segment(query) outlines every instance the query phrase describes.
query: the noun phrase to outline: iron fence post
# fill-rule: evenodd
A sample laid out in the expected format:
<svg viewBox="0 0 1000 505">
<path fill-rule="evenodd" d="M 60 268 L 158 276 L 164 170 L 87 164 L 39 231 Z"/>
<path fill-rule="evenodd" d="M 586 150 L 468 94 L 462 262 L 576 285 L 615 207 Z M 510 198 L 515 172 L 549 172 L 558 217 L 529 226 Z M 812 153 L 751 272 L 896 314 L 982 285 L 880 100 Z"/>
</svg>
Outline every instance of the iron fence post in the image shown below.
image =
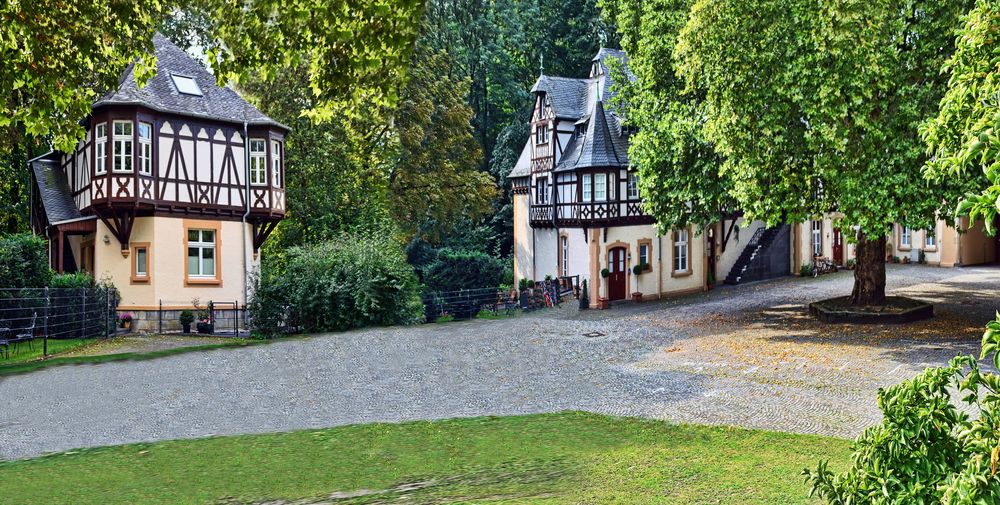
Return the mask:
<svg viewBox="0 0 1000 505">
<path fill-rule="evenodd" d="M 80 339 L 84 338 L 86 335 L 86 324 L 87 319 L 86 314 L 86 288 L 80 288 L 81 300 L 80 325 Z"/>
<path fill-rule="evenodd" d="M 158 331 L 162 336 L 163 330 L 163 306 L 162 299 L 159 299 L 158 322 Z"/>
<path fill-rule="evenodd" d="M 44 288 L 45 304 L 44 310 L 43 329 L 43 356 L 47 356 L 47 343 L 48 329 L 49 307 L 50 304 L 49 287 Z"/>
<path fill-rule="evenodd" d="M 106 304 L 104 314 L 104 328 L 102 333 L 103 333 L 106 339 L 109 336 L 110 324 L 109 318 L 110 312 L 110 304 L 111 306 L 110 297 L 110 286 L 105 286 L 106 294 Z"/>
</svg>

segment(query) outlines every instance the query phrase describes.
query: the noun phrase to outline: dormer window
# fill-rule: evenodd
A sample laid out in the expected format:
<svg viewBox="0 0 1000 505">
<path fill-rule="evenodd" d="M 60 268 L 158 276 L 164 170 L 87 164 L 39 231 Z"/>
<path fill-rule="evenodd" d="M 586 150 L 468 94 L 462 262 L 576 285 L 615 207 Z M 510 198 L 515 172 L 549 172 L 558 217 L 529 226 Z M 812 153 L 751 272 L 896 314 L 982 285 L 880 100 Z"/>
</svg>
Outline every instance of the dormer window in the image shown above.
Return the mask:
<svg viewBox="0 0 1000 505">
<path fill-rule="evenodd" d="M 133 170 L 133 125 L 132 121 L 113 121 L 113 172 L 124 173 L 131 173 Z"/>
<path fill-rule="evenodd" d="M 541 124 L 536 127 L 536 144 L 544 144 L 548 143 L 549 139 L 549 133 L 547 124 Z"/>
<path fill-rule="evenodd" d="M 250 145 L 249 155 L 250 167 L 250 183 L 253 185 L 266 185 L 267 166 L 266 161 L 266 144 L 264 139 L 256 138 L 250 138 Z"/>
<path fill-rule="evenodd" d="M 171 74 L 171 77 L 177 91 L 182 94 L 197 96 L 204 96 L 196 81 L 192 77 L 179 75 L 175 74 Z"/>
</svg>

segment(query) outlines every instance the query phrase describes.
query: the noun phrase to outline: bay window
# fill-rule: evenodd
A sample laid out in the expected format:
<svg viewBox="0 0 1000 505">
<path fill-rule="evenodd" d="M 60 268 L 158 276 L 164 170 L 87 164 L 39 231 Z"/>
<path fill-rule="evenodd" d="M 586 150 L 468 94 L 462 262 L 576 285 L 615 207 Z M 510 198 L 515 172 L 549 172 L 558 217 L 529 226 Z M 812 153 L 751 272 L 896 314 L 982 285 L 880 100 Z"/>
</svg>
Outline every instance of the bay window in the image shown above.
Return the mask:
<svg viewBox="0 0 1000 505">
<path fill-rule="evenodd" d="M 145 175 L 152 175 L 152 162 L 151 149 L 152 145 L 151 141 L 152 125 L 141 121 L 138 126 L 139 148 L 139 173 Z"/>
<path fill-rule="evenodd" d="M 607 179 L 606 174 L 601 173 L 595 174 L 594 181 L 594 201 L 603 202 L 607 200 Z"/>
<path fill-rule="evenodd" d="M 95 168 L 96 174 L 104 174 L 107 170 L 107 133 L 106 128 L 107 124 L 102 122 L 96 125 L 95 130 L 95 147 L 96 153 L 95 157 L 96 161 Z"/>
<path fill-rule="evenodd" d="M 582 202 L 590 202 L 592 199 L 592 174 L 584 174 L 582 177 Z"/>
<path fill-rule="evenodd" d="M 629 173 L 627 181 L 627 199 L 639 199 L 638 183 L 638 179 L 637 174 L 633 173 Z"/>
<path fill-rule="evenodd" d="M 282 155 L 281 148 L 281 143 L 278 141 L 272 141 L 272 178 L 274 187 L 281 187 L 281 159 Z"/>
</svg>

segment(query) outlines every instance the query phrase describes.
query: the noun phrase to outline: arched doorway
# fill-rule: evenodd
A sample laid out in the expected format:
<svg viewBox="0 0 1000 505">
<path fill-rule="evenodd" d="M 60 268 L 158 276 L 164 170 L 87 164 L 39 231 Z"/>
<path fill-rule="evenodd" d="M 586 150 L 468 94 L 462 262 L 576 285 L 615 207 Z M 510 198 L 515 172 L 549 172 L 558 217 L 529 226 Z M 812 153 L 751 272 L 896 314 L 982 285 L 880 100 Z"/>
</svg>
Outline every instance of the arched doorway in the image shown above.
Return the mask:
<svg viewBox="0 0 1000 505">
<path fill-rule="evenodd" d="M 627 277 L 626 256 L 626 251 L 624 247 L 614 247 L 609 250 L 608 257 L 608 269 L 610 273 L 607 279 L 608 285 L 608 299 L 611 301 L 618 300 L 622 300 L 626 298 L 626 281 Z"/>
</svg>

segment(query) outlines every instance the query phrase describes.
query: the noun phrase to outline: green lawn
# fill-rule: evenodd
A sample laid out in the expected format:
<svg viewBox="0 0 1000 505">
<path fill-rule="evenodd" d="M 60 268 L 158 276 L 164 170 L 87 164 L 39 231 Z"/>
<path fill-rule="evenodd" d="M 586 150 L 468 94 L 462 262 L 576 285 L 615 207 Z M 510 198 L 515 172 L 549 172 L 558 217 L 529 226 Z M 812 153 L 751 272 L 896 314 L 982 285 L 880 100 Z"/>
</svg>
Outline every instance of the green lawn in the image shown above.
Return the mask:
<svg viewBox="0 0 1000 505">
<path fill-rule="evenodd" d="M 544 503 L 675 503 L 680 504 L 811 503 L 799 472 L 822 458 L 832 458 L 834 470 L 848 462 L 848 440 L 728 428 L 680 425 L 571 412 L 545 415 L 352 426 L 278 434 L 212 438 L 83 450 L 30 460 L 0 463 L 3 504 L 69 503 L 86 504 L 251 504 L 269 500 L 305 500 L 295 504 L 318 502 L 339 492 L 337 503 Z M 349 492 L 359 496 L 343 499 Z"/>
<path fill-rule="evenodd" d="M 8 359 L 0 355 L 0 366 L 22 363 L 37 360 L 43 357 L 43 340 L 39 338 L 32 342 L 32 349 L 25 343 L 19 344 L 16 355 L 12 345 Z M 92 339 L 48 339 L 47 347 L 49 355 L 54 355 L 94 343 L 97 340 Z"/>
</svg>

